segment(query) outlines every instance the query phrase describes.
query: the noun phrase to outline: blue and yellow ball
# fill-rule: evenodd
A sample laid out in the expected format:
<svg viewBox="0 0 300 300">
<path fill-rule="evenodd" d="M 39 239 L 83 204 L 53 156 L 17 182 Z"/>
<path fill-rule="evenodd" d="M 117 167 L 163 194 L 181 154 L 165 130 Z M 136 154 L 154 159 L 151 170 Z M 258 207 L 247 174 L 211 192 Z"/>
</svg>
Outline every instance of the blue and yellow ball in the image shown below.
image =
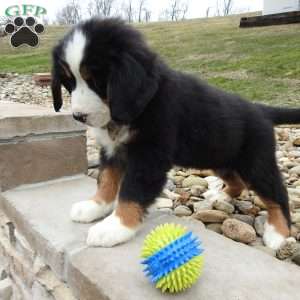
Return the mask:
<svg viewBox="0 0 300 300">
<path fill-rule="evenodd" d="M 192 232 L 188 232 L 186 228 L 178 224 L 166 224 L 157 226 L 154 230 L 149 233 L 144 242 L 142 250 L 142 256 L 144 259 L 142 262 L 145 266 L 144 272 L 153 284 L 163 292 L 174 293 L 181 292 L 189 288 L 198 280 L 202 273 L 203 269 L 203 251 L 200 240 Z"/>
</svg>

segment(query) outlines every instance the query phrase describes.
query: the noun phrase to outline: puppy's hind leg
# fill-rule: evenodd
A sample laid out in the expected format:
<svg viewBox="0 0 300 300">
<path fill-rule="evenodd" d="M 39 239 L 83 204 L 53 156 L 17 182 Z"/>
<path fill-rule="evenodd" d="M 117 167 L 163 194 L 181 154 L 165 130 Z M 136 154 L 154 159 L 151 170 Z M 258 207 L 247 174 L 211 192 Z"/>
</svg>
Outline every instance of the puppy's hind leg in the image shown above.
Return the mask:
<svg viewBox="0 0 300 300">
<path fill-rule="evenodd" d="M 243 173 L 243 178 L 249 185 L 260 197 L 267 207 L 268 213 L 268 219 L 265 225 L 265 231 L 263 237 L 265 245 L 273 249 L 278 249 L 290 234 L 290 217 L 288 199 L 286 188 L 284 186 L 280 173 L 276 164 L 275 157 L 271 155 L 270 157 L 265 156 L 265 158 L 260 165 L 252 166 L 252 169 Z"/>
<path fill-rule="evenodd" d="M 219 170 L 215 171 L 216 175 L 218 176 L 224 181 L 226 185 L 223 191 L 232 198 L 238 197 L 246 187 L 246 186 L 238 174 L 234 171 L 226 170 L 227 169 L 221 170 Z"/>
</svg>

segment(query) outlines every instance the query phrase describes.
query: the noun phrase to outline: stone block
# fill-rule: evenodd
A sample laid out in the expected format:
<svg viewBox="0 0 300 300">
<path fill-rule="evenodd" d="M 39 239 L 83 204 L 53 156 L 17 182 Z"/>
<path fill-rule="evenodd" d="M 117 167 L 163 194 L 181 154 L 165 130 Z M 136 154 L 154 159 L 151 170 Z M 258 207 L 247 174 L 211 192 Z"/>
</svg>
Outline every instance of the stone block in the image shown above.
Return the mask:
<svg viewBox="0 0 300 300">
<path fill-rule="evenodd" d="M 52 109 L 39 106 L 10 102 L 0 101 L 0 126 L 1 130 L 0 137 L 0 142 L 10 141 L 14 138 L 17 140 L 23 140 L 24 138 L 31 139 L 38 135 L 44 135 L 72 133 L 76 132 L 82 134 L 85 130 L 84 126 L 74 120 L 70 112 L 64 111 L 57 113 Z"/>
<path fill-rule="evenodd" d="M 299 284 L 300 276 L 300 271 L 297 266 L 281 262 L 274 258 L 262 252 L 248 246 L 234 242 L 206 229 L 190 218 L 186 219 L 169 216 L 151 214 L 147 220 L 142 230 L 134 240 L 114 248 L 90 248 L 84 249 L 72 255 L 68 272 L 68 281 L 76 296 L 82 300 L 102 299 L 117 300 L 161 300 L 174 300 L 174 295 L 163 294 L 150 283 L 143 274 L 140 255 L 142 245 L 146 235 L 158 224 L 169 222 L 181 223 L 198 235 L 202 239 L 205 250 L 204 254 L 205 258 L 204 273 L 198 282 L 189 290 L 177 296 L 179 299 L 192 300 L 196 299 L 227 300 L 237 299 L 241 300 L 256 299 L 272 300 L 279 299 L 297 300 L 300 296 Z"/>
<path fill-rule="evenodd" d="M 8 278 L 5 279 L 0 281 L 0 299 L 3 300 L 10 300 L 12 295 L 12 283 L 10 279 Z"/>
<path fill-rule="evenodd" d="M 87 171 L 86 144 L 86 138 L 82 135 L 72 137 L 47 139 L 36 141 L 4 144 L 0 144 L 0 185 L 3 191 L 7 190 L 22 184 L 27 184 L 45 181 L 65 176 L 69 176 L 79 174 Z"/>
<path fill-rule="evenodd" d="M 86 235 L 90 224 L 76 224 L 71 222 L 69 218 L 70 208 L 74 202 L 89 198 L 95 190 L 95 180 L 84 176 L 21 187 L 3 193 L 2 207 L 11 220 L 16 224 L 16 228 L 23 234 L 33 247 L 56 274 L 65 281 L 77 298 L 83 300 L 103 299 L 108 300 L 170 300 L 176 298 L 188 300 L 196 299 L 227 300 L 237 299 L 241 300 L 256 299 L 272 300 L 277 299 L 299 300 L 300 296 L 299 284 L 300 280 L 300 269 L 295 265 L 280 261 L 261 251 L 243 244 L 235 242 L 211 231 L 206 230 L 200 221 L 189 218 L 180 218 L 155 212 L 151 212 L 146 219 L 143 227 L 134 239 L 125 244 L 110 248 L 87 248 L 85 244 Z M 181 223 L 201 238 L 205 250 L 204 254 L 205 260 L 204 273 L 198 282 L 189 290 L 178 296 L 163 294 L 152 285 L 144 275 L 140 255 L 142 245 L 146 235 L 159 224 L 168 222 Z"/>
<path fill-rule="evenodd" d="M 39 106 L 5 102 L 0 102 L 0 109 L 0 188 L 4 191 L 15 187 L 19 185 L 44 181 L 66 176 L 70 176 L 81 173 L 87 172 L 86 144 L 85 129 L 79 123 L 74 121 L 70 113 L 66 112 L 59 113 L 55 113 L 52 109 L 39 107 Z"/>
<path fill-rule="evenodd" d="M 85 242 L 87 230 L 90 225 L 74 223 L 71 221 L 69 216 L 72 203 L 83 200 L 89 199 L 96 191 L 96 180 L 83 175 L 72 177 L 31 185 L 26 185 L 4 192 L 0 203 L 4 212 L 16 226 L 17 230 L 24 236 L 31 246 L 43 259 L 46 264 L 50 266 L 58 278 L 65 280 L 65 265 L 67 254 L 67 250 L 71 251 L 85 246 Z"/>
</svg>

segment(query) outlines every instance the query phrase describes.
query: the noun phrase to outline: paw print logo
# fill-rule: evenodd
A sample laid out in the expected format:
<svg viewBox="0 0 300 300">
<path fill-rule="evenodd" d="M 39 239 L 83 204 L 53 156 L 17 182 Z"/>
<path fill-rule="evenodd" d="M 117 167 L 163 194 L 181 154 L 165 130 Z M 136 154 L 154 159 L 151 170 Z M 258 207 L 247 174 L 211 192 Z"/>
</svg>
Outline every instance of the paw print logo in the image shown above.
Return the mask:
<svg viewBox="0 0 300 300">
<path fill-rule="evenodd" d="M 21 17 L 16 17 L 13 22 L 7 23 L 4 29 L 7 34 L 11 35 L 11 37 L 10 41 L 12 46 L 14 47 L 18 47 L 24 44 L 25 44 L 32 47 L 36 47 L 39 43 L 39 39 L 38 35 L 44 32 L 45 27 L 41 24 L 37 22 L 35 18 L 30 16 L 25 19 Z"/>
</svg>

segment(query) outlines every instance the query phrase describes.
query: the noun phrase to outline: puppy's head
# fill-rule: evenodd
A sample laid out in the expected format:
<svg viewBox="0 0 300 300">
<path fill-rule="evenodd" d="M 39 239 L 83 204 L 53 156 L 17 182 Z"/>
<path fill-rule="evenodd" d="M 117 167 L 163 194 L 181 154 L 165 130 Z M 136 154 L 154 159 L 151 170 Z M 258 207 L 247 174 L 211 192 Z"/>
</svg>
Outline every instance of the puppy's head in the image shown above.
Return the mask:
<svg viewBox="0 0 300 300">
<path fill-rule="evenodd" d="M 63 103 L 61 91 L 61 84 L 65 87 L 71 95 L 71 105 L 74 118 L 93 127 L 103 127 L 111 120 L 121 124 L 128 124 L 136 119 L 144 110 L 155 94 L 158 88 L 158 75 L 156 57 L 148 48 L 140 35 L 136 30 L 117 19 L 108 19 L 104 20 L 92 19 L 74 27 L 53 50 L 52 85 L 53 102 L 55 111 L 59 111 Z"/>
</svg>

